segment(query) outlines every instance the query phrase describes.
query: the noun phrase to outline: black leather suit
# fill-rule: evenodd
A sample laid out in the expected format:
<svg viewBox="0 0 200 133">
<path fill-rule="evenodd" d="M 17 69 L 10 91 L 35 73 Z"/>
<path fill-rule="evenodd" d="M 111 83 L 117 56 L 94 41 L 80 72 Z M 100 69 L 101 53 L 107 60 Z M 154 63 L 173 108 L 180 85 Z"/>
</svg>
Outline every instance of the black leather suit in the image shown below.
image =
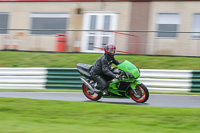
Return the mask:
<svg viewBox="0 0 200 133">
<path fill-rule="evenodd" d="M 91 75 L 93 79 L 97 82 L 97 87 L 95 88 L 100 89 L 106 89 L 108 86 L 110 82 L 107 82 L 104 77 L 109 77 L 111 79 L 115 78 L 117 76 L 110 70 L 113 62 L 116 66 L 117 65 L 121 63 L 115 59 L 114 56 L 108 55 L 109 54 L 104 54 L 98 59 L 97 60 L 94 64 L 91 70 Z"/>
</svg>

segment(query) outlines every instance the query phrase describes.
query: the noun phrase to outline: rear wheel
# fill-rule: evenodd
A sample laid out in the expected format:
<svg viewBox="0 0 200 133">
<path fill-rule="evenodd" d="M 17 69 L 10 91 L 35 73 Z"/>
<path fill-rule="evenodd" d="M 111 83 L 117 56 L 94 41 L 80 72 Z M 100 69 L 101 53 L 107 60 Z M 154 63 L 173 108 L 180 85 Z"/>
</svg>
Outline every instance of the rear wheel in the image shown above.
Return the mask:
<svg viewBox="0 0 200 133">
<path fill-rule="evenodd" d="M 149 97 L 149 93 L 147 87 L 143 84 L 138 84 L 140 85 L 136 85 L 136 89 L 134 91 L 131 87 L 129 90 L 129 94 L 132 99 L 138 103 L 143 103 L 147 101 Z"/>
<path fill-rule="evenodd" d="M 89 94 L 88 91 L 88 85 L 87 87 L 84 83 L 82 86 L 82 89 L 85 96 L 89 99 L 93 101 L 98 101 L 102 96 L 102 94 L 98 94 L 94 93 L 95 94 Z"/>
</svg>

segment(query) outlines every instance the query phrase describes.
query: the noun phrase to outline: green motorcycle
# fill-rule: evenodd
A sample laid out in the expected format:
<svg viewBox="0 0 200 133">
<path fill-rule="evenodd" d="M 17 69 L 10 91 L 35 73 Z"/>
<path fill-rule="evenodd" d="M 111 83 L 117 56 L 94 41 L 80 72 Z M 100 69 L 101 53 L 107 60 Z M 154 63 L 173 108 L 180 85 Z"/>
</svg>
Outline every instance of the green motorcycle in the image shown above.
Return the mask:
<svg viewBox="0 0 200 133">
<path fill-rule="evenodd" d="M 95 88 L 95 87 L 97 84 L 92 78 L 90 74 L 90 71 L 92 67 L 92 65 L 82 64 L 77 64 L 77 69 L 80 74 L 84 76 L 85 77 L 80 79 L 83 81 L 82 89 L 85 96 L 89 99 L 93 101 L 96 101 L 103 97 L 104 98 L 132 98 L 135 102 L 139 103 L 143 103 L 147 101 L 149 97 L 149 93 L 147 87 L 137 79 L 140 77 L 140 71 L 135 65 L 130 62 L 126 60 L 127 61 L 125 61 L 117 66 L 118 67 L 114 67 L 110 70 L 114 73 L 119 75 L 119 78 L 117 79 L 108 79 L 108 77 L 105 77 L 105 79 L 109 81 L 111 80 L 111 82 L 108 87 L 106 95 L 105 96 L 103 92 L 98 94 Z"/>
</svg>

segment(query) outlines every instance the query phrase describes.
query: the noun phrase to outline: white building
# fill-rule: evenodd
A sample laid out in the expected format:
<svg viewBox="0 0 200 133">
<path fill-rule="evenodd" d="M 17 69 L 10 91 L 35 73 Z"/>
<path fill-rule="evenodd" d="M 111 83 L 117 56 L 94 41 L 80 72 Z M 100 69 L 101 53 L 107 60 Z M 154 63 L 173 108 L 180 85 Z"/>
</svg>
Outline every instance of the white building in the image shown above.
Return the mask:
<svg viewBox="0 0 200 133">
<path fill-rule="evenodd" d="M 188 33 L 191 32 L 200 32 L 200 1 L 194 1 L 188 0 L 180 1 L 172 0 L 168 1 L 158 0 L 151 0 L 147 1 L 137 0 L 68 0 L 43 0 L 39 1 L 35 0 L 0 0 L 0 49 L 4 49 L 5 45 L 12 49 L 11 45 L 18 45 L 18 50 L 43 51 L 55 51 L 57 42 L 55 33 L 63 33 L 67 35 L 67 52 L 75 51 L 75 47 L 80 47 L 80 52 L 100 52 L 106 43 L 115 43 L 120 51 L 130 52 L 138 54 L 163 55 L 200 56 L 200 33 Z M 122 32 L 126 34 L 108 32 L 100 32 L 88 31 L 91 30 L 103 30 L 126 31 L 144 31 L 142 32 Z M 172 33 L 158 32 L 152 32 L 155 31 L 169 31 Z M 55 29 L 60 29 L 60 31 L 55 31 Z M 83 31 L 77 31 L 75 30 L 85 30 Z M 185 32 L 183 33 L 176 33 L 178 32 Z"/>
</svg>

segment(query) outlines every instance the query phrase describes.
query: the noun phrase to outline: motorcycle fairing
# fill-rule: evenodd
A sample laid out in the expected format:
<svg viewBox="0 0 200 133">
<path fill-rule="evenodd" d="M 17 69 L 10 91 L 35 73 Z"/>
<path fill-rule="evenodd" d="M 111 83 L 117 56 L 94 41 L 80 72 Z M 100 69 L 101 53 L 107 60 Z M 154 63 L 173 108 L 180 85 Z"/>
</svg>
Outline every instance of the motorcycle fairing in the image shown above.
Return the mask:
<svg viewBox="0 0 200 133">
<path fill-rule="evenodd" d="M 140 73 L 138 68 L 130 62 L 126 60 L 125 61 L 117 66 L 119 69 L 124 70 L 124 71 L 129 73 L 134 76 L 134 79 L 136 79 L 140 77 Z M 129 77 L 128 73 L 127 76 Z"/>
</svg>

